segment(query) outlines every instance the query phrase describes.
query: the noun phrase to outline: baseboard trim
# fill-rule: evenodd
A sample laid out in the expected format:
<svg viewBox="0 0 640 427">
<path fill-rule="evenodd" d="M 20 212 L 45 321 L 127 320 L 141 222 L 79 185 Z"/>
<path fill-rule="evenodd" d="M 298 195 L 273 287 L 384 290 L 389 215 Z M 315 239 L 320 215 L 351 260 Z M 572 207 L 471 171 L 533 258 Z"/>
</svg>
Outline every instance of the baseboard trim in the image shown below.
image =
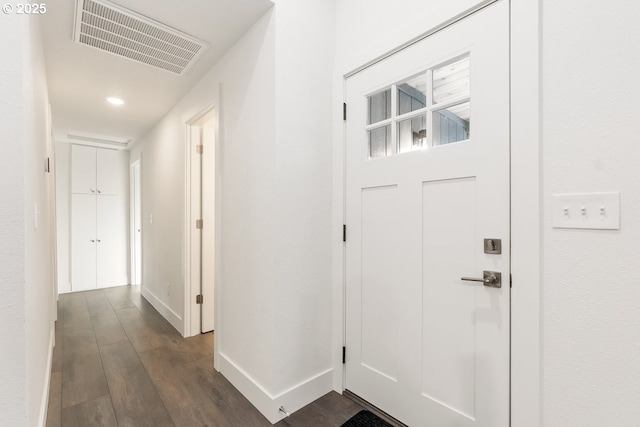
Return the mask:
<svg viewBox="0 0 640 427">
<path fill-rule="evenodd" d="M 332 377 L 333 369 L 328 369 L 299 383 L 280 393 L 274 395 L 269 392 L 245 371 L 230 359 L 227 355 L 220 353 L 220 372 L 224 376 L 273 424 L 286 417 L 279 409 L 282 405 L 290 414 L 298 410 L 332 390 Z"/>
<path fill-rule="evenodd" d="M 174 311 L 151 291 L 143 286 L 141 289 L 141 294 L 163 317 L 182 335 L 184 335 L 183 326 L 183 321 L 181 316 Z"/>
<path fill-rule="evenodd" d="M 52 365 L 53 357 L 53 351 L 55 343 L 55 322 L 53 322 L 51 327 L 49 345 L 49 349 L 46 367 L 45 372 L 45 380 L 43 389 L 43 393 L 41 399 L 41 404 L 40 411 L 38 419 L 38 427 L 45 427 L 48 413 L 48 407 L 50 387 L 50 382 Z"/>
</svg>

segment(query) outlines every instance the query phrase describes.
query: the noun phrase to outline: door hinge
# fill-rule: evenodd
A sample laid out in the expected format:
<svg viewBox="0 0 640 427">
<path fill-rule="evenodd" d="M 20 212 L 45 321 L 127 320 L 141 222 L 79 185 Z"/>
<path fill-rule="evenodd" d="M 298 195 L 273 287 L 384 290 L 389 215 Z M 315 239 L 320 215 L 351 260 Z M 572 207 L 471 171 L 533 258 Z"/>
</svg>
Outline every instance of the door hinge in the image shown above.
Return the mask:
<svg viewBox="0 0 640 427">
<path fill-rule="evenodd" d="M 346 224 L 343 224 L 343 242 L 346 242 Z"/>
<path fill-rule="evenodd" d="M 196 296 L 196 304 L 203 304 L 203 294 L 202 296 L 201 294 Z"/>
<path fill-rule="evenodd" d="M 509 275 L 510 288 L 512 288 L 512 281 L 513 283 L 512 278 L 512 274 Z"/>
<path fill-rule="evenodd" d="M 203 221 L 202 219 L 198 219 L 197 221 L 196 219 L 196 228 L 199 229 L 203 229 Z"/>
<path fill-rule="evenodd" d="M 196 153 L 198 154 L 202 154 L 203 152 L 203 145 L 199 144 L 201 145 L 196 145 Z"/>
<path fill-rule="evenodd" d="M 343 120 L 346 121 L 347 119 L 347 104 L 345 103 L 343 103 Z"/>
<path fill-rule="evenodd" d="M 346 348 L 344 345 L 342 348 L 342 363 L 345 364 L 346 362 Z"/>
</svg>

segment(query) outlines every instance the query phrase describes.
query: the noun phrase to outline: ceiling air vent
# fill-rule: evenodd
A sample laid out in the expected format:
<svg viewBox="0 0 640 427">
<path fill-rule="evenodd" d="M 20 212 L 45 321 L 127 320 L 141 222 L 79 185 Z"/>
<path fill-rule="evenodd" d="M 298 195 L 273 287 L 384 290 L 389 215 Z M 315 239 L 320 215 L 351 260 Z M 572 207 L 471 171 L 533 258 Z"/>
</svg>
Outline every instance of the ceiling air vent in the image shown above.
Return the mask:
<svg viewBox="0 0 640 427">
<path fill-rule="evenodd" d="M 74 31 L 74 41 L 104 51 L 158 68 L 179 75 L 184 75 L 188 70 L 202 55 L 208 47 L 206 43 L 139 14 L 108 2 L 96 0 L 77 0 L 76 16 Z"/>
</svg>

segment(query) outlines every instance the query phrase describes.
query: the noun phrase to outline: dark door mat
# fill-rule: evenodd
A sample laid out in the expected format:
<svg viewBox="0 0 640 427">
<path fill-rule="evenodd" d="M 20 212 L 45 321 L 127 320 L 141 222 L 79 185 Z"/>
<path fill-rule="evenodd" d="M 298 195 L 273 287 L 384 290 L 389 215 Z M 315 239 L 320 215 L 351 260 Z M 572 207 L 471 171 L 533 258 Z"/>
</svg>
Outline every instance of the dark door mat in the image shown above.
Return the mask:
<svg viewBox="0 0 640 427">
<path fill-rule="evenodd" d="M 388 423 L 374 414 L 366 410 L 362 410 L 359 412 L 343 424 L 341 427 L 394 427 Z"/>
</svg>

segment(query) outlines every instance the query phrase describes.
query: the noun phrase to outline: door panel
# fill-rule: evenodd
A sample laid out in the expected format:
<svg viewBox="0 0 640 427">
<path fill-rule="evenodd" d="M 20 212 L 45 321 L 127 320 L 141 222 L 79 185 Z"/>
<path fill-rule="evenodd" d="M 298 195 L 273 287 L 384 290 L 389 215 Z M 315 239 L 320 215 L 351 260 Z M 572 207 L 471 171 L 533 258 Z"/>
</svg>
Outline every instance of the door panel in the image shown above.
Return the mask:
<svg viewBox="0 0 640 427">
<path fill-rule="evenodd" d="M 475 318 L 476 308 L 476 293 L 483 290 L 474 284 L 460 284 L 460 272 L 465 272 L 464 276 L 474 276 L 479 269 L 476 224 L 476 181 L 474 177 L 423 183 L 422 231 L 424 271 L 429 273 L 423 276 L 422 321 L 422 384 L 421 391 L 424 396 L 470 417 L 475 417 L 474 399 L 475 395 L 475 346 L 477 335 Z M 455 256 L 442 256 L 443 248 L 455 248 Z"/>
<path fill-rule="evenodd" d="M 120 152 L 116 150 L 106 149 L 98 149 L 96 162 L 97 166 L 96 183 L 97 191 L 103 195 L 119 195 L 122 191 L 122 183 L 121 179 L 124 174 L 122 170 L 123 162 L 120 161 Z"/>
<path fill-rule="evenodd" d="M 72 171 L 71 175 L 72 189 L 72 193 L 83 194 L 96 194 L 96 148 L 78 145 L 72 145 L 71 152 L 71 159 Z"/>
<path fill-rule="evenodd" d="M 127 253 L 126 248 L 126 219 L 120 196 L 111 196 L 101 195 L 97 197 L 97 224 L 96 228 L 97 256 L 97 288 L 127 285 L 126 260 Z"/>
<path fill-rule="evenodd" d="M 72 233 L 71 246 L 72 254 L 71 291 L 80 291 L 94 289 L 96 288 L 96 228 L 95 222 L 96 214 L 96 195 L 73 194 L 71 214 Z"/>
<path fill-rule="evenodd" d="M 394 186 L 371 187 L 362 189 L 362 267 L 363 274 L 361 283 L 362 309 L 361 315 L 362 341 L 362 365 L 393 382 L 397 380 L 397 346 L 383 346 L 381 343 L 398 342 L 398 306 L 394 303 L 395 291 L 392 286 L 386 286 L 399 275 L 400 261 L 398 257 L 401 243 L 398 237 L 398 219 L 397 215 L 398 187 Z M 377 308 L 386 305 L 387 309 L 382 311 Z"/>
<path fill-rule="evenodd" d="M 202 231 L 202 287 L 203 303 L 201 307 L 201 333 L 214 331 L 214 300 L 215 260 L 215 190 L 216 186 L 215 177 L 215 122 L 211 120 L 202 126 L 202 143 L 203 147 L 202 162 L 202 187 L 201 191 L 202 197 L 201 203 L 203 220 L 205 225 Z"/>
<path fill-rule="evenodd" d="M 509 280 L 500 288 L 485 287 L 483 283 L 462 281 L 461 276 L 482 277 L 483 270 L 501 272 L 504 278 L 509 278 L 509 127 L 508 1 L 502 0 L 466 18 L 347 79 L 346 91 L 349 116 L 346 126 L 346 218 L 349 236 L 346 245 L 346 388 L 411 426 L 508 427 L 509 421 Z M 503 239 L 502 254 L 484 254 L 483 238 Z"/>
<path fill-rule="evenodd" d="M 134 213 L 133 217 L 134 225 L 134 249 L 135 253 L 134 258 L 135 262 L 134 273 L 132 279 L 134 285 L 140 285 L 142 282 L 142 246 L 141 231 L 142 225 L 141 202 L 141 174 L 140 163 L 137 163 L 134 168 L 134 198 L 133 196 L 134 204 Z"/>
</svg>

